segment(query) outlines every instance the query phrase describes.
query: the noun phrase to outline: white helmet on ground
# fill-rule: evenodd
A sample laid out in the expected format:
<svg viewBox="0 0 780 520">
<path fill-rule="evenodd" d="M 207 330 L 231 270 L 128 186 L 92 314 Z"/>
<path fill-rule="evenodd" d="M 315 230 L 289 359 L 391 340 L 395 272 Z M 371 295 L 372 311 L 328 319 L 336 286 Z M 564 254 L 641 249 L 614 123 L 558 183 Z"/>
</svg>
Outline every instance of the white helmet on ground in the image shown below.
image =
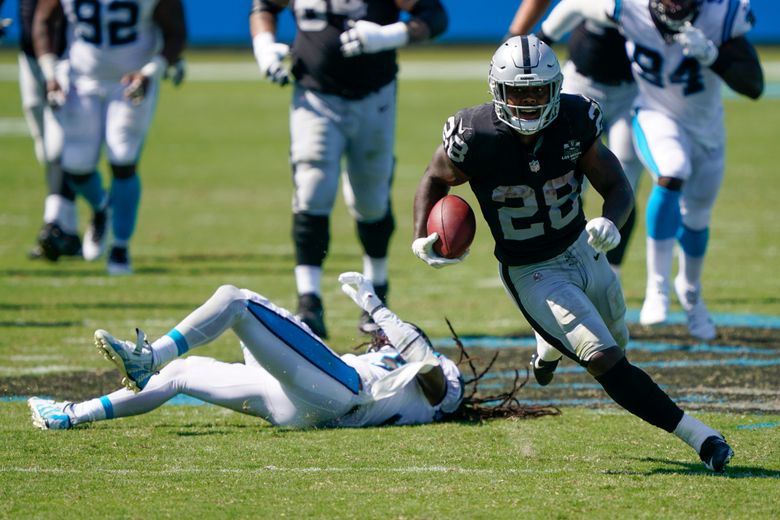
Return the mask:
<svg viewBox="0 0 780 520">
<path fill-rule="evenodd" d="M 553 122 L 559 113 L 560 101 L 560 92 L 563 78 L 558 60 L 550 47 L 533 35 L 524 35 L 510 38 L 497 49 L 491 61 L 489 76 L 489 84 L 496 113 L 499 119 L 522 134 L 535 134 Z M 550 90 L 546 102 L 542 104 L 524 105 L 509 104 L 508 90 L 513 88 L 520 89 L 524 87 L 546 87 Z"/>
</svg>

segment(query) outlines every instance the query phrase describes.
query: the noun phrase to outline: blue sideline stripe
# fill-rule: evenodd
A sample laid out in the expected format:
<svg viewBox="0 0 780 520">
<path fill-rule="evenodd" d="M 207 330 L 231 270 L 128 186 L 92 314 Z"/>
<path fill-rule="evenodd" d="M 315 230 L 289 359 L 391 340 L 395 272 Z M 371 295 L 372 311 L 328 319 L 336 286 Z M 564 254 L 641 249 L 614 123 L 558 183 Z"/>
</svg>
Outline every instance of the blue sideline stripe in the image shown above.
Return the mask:
<svg viewBox="0 0 780 520">
<path fill-rule="evenodd" d="M 647 139 L 638 121 L 638 110 L 636 115 L 633 117 L 632 122 L 634 133 L 640 153 L 645 160 L 645 162 L 652 174 L 656 177 L 660 176 L 660 172 L 658 167 L 654 160 L 649 148 Z"/>
<path fill-rule="evenodd" d="M 751 430 L 756 429 L 773 428 L 780 427 L 780 422 L 767 422 L 763 423 L 740 425 L 735 428 L 742 430 Z"/>
<path fill-rule="evenodd" d="M 112 404 L 106 395 L 99 398 L 101 403 L 105 411 L 106 419 L 114 419 L 114 412 Z"/>
<path fill-rule="evenodd" d="M 725 42 L 730 39 L 733 29 L 734 24 L 736 20 L 736 16 L 739 5 L 738 0 L 730 0 L 726 16 L 724 22 L 723 31 L 721 41 L 721 43 Z"/>
<path fill-rule="evenodd" d="M 360 389 L 360 382 L 358 373 L 354 368 L 348 365 L 337 355 L 321 342 L 301 328 L 298 324 L 255 302 L 249 301 L 246 308 L 272 333 L 292 349 L 349 390 L 354 394 L 358 394 Z"/>
<path fill-rule="evenodd" d="M 182 356 L 184 354 L 189 351 L 189 346 L 185 338 L 179 331 L 174 328 L 166 335 L 175 341 L 177 348 L 177 352 L 178 356 Z"/>
</svg>

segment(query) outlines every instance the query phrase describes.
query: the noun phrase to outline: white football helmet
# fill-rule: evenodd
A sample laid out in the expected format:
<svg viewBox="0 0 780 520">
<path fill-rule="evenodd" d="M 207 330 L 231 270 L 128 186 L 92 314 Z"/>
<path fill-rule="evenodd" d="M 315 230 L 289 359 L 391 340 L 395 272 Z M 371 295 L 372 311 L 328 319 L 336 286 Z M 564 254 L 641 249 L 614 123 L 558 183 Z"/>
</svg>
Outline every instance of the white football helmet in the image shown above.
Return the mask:
<svg viewBox="0 0 780 520">
<path fill-rule="evenodd" d="M 496 113 L 499 119 L 522 134 L 534 134 L 551 124 L 559 114 L 560 94 L 563 77 L 558 60 L 550 47 L 533 35 L 523 35 L 510 38 L 499 47 L 494 54 L 490 64 L 489 83 Z M 549 86 L 549 97 L 546 104 L 527 106 L 512 105 L 508 102 L 507 87 L 540 87 Z M 527 116 L 538 112 L 538 117 L 532 119 Z"/>
</svg>

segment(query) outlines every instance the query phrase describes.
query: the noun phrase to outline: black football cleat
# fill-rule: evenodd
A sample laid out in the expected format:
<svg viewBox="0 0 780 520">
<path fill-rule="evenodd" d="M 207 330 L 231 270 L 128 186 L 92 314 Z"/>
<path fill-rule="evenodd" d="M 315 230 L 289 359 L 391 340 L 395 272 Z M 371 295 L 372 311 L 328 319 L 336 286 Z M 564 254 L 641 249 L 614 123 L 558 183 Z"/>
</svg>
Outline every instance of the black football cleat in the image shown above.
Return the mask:
<svg viewBox="0 0 780 520">
<path fill-rule="evenodd" d="M 328 337 L 324 319 L 324 309 L 320 297 L 313 293 L 299 294 L 298 307 L 296 316 L 308 326 L 314 334 L 324 339 Z"/>
<path fill-rule="evenodd" d="M 541 386 L 547 386 L 552 380 L 560 359 L 548 362 L 541 359 L 537 353 L 533 353 L 531 359 L 530 364 L 533 370 L 534 376 L 537 382 Z"/>
<path fill-rule="evenodd" d="M 734 454 L 733 449 L 726 443 L 725 439 L 714 435 L 707 438 L 703 443 L 699 454 L 702 461 L 707 468 L 717 473 L 723 473 L 727 464 L 729 463 Z"/>
<path fill-rule="evenodd" d="M 34 258 L 33 254 L 40 254 L 38 258 L 42 257 L 55 262 L 62 256 L 81 256 L 81 241 L 78 235 L 66 232 L 56 223 L 48 223 L 43 226 L 38 235 L 38 247 L 31 251 L 29 257 Z"/>
</svg>

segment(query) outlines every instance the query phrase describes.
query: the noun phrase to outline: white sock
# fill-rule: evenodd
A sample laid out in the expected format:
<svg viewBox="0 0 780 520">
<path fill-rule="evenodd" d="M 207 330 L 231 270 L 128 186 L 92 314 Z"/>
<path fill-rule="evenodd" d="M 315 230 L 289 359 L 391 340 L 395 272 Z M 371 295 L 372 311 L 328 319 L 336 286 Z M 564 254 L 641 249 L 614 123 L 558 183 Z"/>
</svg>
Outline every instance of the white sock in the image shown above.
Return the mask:
<svg viewBox="0 0 780 520">
<path fill-rule="evenodd" d="M 372 281 L 373 285 L 383 285 L 387 283 L 388 277 L 388 264 L 387 257 L 381 258 L 373 258 L 367 255 L 363 255 L 363 273 L 366 278 Z"/>
<path fill-rule="evenodd" d="M 44 208 L 44 223 L 56 223 L 67 233 L 75 234 L 78 232 L 76 203 L 56 194 L 46 196 Z"/>
<path fill-rule="evenodd" d="M 704 264 L 704 257 L 693 257 L 686 255 L 681 249 L 678 256 L 679 262 L 679 273 L 688 288 L 699 288 Z"/>
<path fill-rule="evenodd" d="M 542 360 L 548 362 L 556 361 L 562 358 L 562 354 L 558 350 L 551 346 L 545 341 L 541 341 L 541 338 L 537 335 L 537 346 L 536 348 L 538 357 Z"/>
<path fill-rule="evenodd" d="M 164 335 L 151 343 L 150 347 L 151 347 L 153 354 L 153 359 L 154 367 L 159 368 L 180 356 L 176 342 L 169 335 Z"/>
<path fill-rule="evenodd" d="M 670 279 L 674 254 L 675 239 L 656 240 L 648 237 L 646 245 L 647 253 L 646 264 L 647 262 L 647 286 L 648 292 L 654 292 L 660 290 L 665 293 L 668 293 Z"/>
<path fill-rule="evenodd" d="M 107 401 L 105 396 L 100 398 L 96 398 L 79 403 L 75 403 L 66 411 L 71 418 L 71 423 L 74 424 L 104 420 L 107 418 L 106 410 L 104 404 L 104 400 Z M 110 402 L 107 403 L 110 407 Z"/>
<path fill-rule="evenodd" d="M 685 413 L 673 432 L 676 436 L 685 442 L 690 446 L 699 454 L 702 444 L 708 437 L 712 436 L 723 437 L 720 433 L 698 420 Z"/>
<path fill-rule="evenodd" d="M 295 276 L 298 294 L 302 294 L 313 293 L 317 295 L 321 295 L 321 285 L 322 269 L 320 266 L 304 265 L 295 265 Z"/>
</svg>

